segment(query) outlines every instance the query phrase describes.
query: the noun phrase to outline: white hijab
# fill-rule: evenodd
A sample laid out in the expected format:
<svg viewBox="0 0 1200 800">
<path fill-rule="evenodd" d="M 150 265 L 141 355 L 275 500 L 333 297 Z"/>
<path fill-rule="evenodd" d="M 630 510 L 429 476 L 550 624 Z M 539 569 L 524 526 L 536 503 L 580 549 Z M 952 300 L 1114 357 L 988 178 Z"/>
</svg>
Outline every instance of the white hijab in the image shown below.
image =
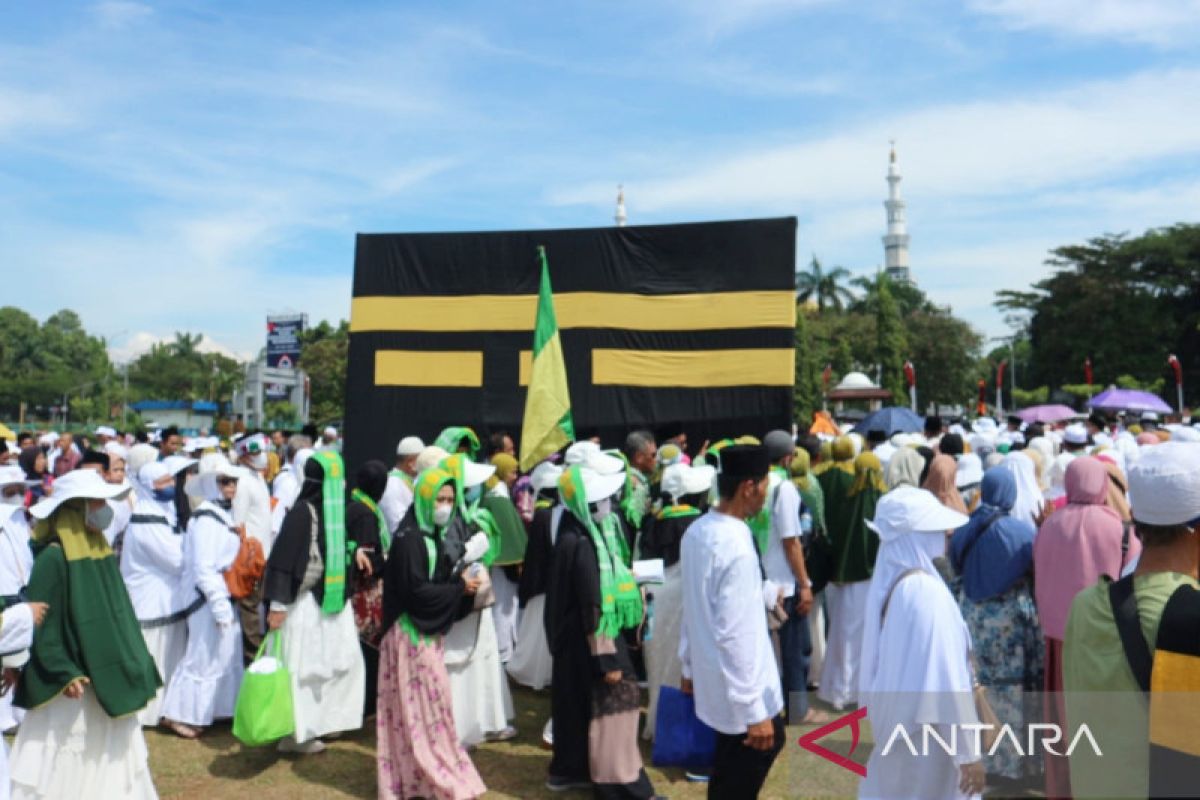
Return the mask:
<svg viewBox="0 0 1200 800">
<path fill-rule="evenodd" d="M 1036 520 L 1044 505 L 1045 499 L 1036 477 L 1036 468 L 1032 460 L 1020 451 L 1009 452 L 1001 464 L 1006 469 L 1013 473 L 1017 488 L 1017 498 L 1010 512 L 1012 517 L 1037 525 Z"/>
</svg>

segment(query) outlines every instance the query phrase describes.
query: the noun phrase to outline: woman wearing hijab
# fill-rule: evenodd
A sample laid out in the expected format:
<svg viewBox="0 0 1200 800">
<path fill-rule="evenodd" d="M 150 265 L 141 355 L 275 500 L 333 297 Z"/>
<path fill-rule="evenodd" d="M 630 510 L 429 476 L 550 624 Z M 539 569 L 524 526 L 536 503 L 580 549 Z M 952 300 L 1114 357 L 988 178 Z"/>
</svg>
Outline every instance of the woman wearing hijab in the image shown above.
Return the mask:
<svg viewBox="0 0 1200 800">
<path fill-rule="evenodd" d="M 955 512 L 966 515 L 968 511 L 962 497 L 957 488 L 957 465 L 953 457 L 943 454 L 939 454 L 931 461 L 929 470 L 924 482 L 920 487 L 932 493 L 945 506 Z"/>
<path fill-rule="evenodd" d="M 1011 513 L 1016 518 L 1037 526 L 1045 504 L 1044 496 L 1037 481 L 1035 462 L 1022 451 L 1013 451 L 1008 454 L 1000 464 L 1011 472 L 1015 480 L 1017 494 Z"/>
<path fill-rule="evenodd" d="M 526 551 L 518 589 L 518 599 L 521 610 L 516 646 L 512 657 L 506 667 L 508 675 L 518 683 L 536 690 L 544 689 L 551 684 L 552 662 L 546 638 L 544 620 L 545 594 L 552 559 L 553 545 L 551 533 L 557 508 L 557 482 L 563 468 L 545 460 L 532 471 L 530 478 L 535 494 L 533 519 L 530 524 Z"/>
<path fill-rule="evenodd" d="M 197 462 L 174 455 L 165 460 L 148 463 L 139 470 L 134 486 L 138 498 L 125 535 L 120 561 L 120 568 L 144 641 L 165 683 L 169 683 L 185 652 L 187 640 L 187 618 L 205 602 L 195 586 L 184 583 L 183 538 L 175 507 L 175 477 Z M 164 690 L 160 689 L 153 700 L 142 710 L 140 717 L 142 726 L 158 726 L 161 716 L 161 703 Z"/>
<path fill-rule="evenodd" d="M 264 597 L 270 604 L 268 628 L 280 631 L 283 656 L 291 679 L 295 731 L 279 743 L 280 751 L 310 754 L 325 750 L 319 736 L 361 728 L 365 696 L 365 670 L 348 589 L 353 583 L 356 567 L 370 569 L 369 556 L 357 553 L 355 541 L 348 537 L 345 522 L 345 482 L 343 461 L 335 449 L 317 450 L 305 465 L 305 482 L 273 545 L 263 580 Z"/>
<path fill-rule="evenodd" d="M 906 744 L 874 748 L 859 788 L 859 797 L 931 799 L 979 796 L 985 785 L 984 767 L 961 733 L 950 729 L 979 723 L 972 699 L 972 680 L 969 652 L 972 639 L 954 598 L 932 563 L 944 547 L 944 531 L 966 524 L 968 518 L 943 506 L 929 491 L 902 486 L 881 498 L 871 526 L 881 541 L 866 603 L 860 695 L 877 742 L 890 740 L 901 727 L 912 743 L 928 740 L 927 727 L 933 727 L 946 742 L 958 732 L 959 756 L 950 756 L 937 746 L 929 747 L 925 756 L 915 756 Z"/>
<path fill-rule="evenodd" d="M 524 561 L 528 538 L 527 530 L 510 493 L 519 476 L 517 459 L 506 453 L 495 453 L 490 460 L 497 472 L 485 483 L 486 491 L 480 501 L 480 508 L 491 514 L 497 528 L 498 538 L 495 551 L 491 555 L 491 578 L 495 601 L 492 611 L 497 636 L 500 661 L 505 665 L 511 658 L 517 642 L 518 614 L 518 588 L 521 566 Z"/>
<path fill-rule="evenodd" d="M 47 470 L 47 459 L 45 453 L 40 447 L 32 446 L 22 450 L 18 458 L 18 464 L 24 470 L 26 478 L 29 482 L 29 497 L 26 504 L 31 505 L 44 497 L 54 480 Z"/>
<path fill-rule="evenodd" d="M 831 510 L 826 508 L 833 559 L 833 573 L 825 590 L 830 623 L 826 657 L 821 676 L 819 697 L 840 710 L 857 701 L 863 634 L 863 615 L 879 541 L 877 535 L 867 524 L 875 515 L 876 505 L 887 489 L 883 479 L 882 466 L 877 457 L 867 451 L 854 460 L 854 477 L 842 496 L 841 529 L 833 527 Z"/>
<path fill-rule="evenodd" d="M 654 609 L 648 621 L 652 635 L 646 635 L 643 646 L 649 695 L 643 738 L 654 739 L 658 693 L 662 686 L 679 686 L 682 675 L 678 653 L 682 620 L 683 587 L 680 560 L 680 546 L 687 528 L 707 510 L 709 493 L 715 477 L 715 469 L 707 464 L 695 467 L 679 462 L 663 470 L 661 485 L 663 508 L 653 516 L 654 524 L 648 527 L 641 543 L 641 558 L 646 559 L 662 558 L 664 562 L 663 582 L 647 593 L 646 600 Z"/>
<path fill-rule="evenodd" d="M 555 543 L 554 565 L 547 592 L 546 626 L 554 663 L 552 703 L 554 748 L 547 784 L 553 790 L 591 787 L 596 798 L 651 798 L 655 792 L 643 768 L 637 741 L 640 695 L 633 666 L 622 632 L 643 623 L 642 595 L 622 558 L 622 532 L 612 506 L 614 496 L 626 483 L 622 472 L 604 475 L 579 465 L 568 466 L 559 481 L 560 493 L 565 509 Z"/>
<path fill-rule="evenodd" d="M 382 637 L 383 593 L 382 577 L 387 554 L 391 541 L 391 532 L 379 503 L 386 489 L 388 481 L 388 467 L 381 461 L 373 460 L 365 463 L 356 474 L 356 485 L 346 510 L 346 529 L 348 538 L 357 544 L 355 577 L 351 601 L 365 669 L 365 688 L 364 717 L 375 714 L 379 653 L 379 648 Z"/>
<path fill-rule="evenodd" d="M 921 482 L 921 476 L 925 469 L 925 460 L 916 449 L 909 447 L 901 447 L 890 459 L 886 469 L 885 480 L 890 491 L 903 486 L 908 486 L 914 488 L 920 488 Z"/>
<path fill-rule="evenodd" d="M 124 497 L 130 489 L 108 484 L 95 471 L 83 470 L 66 474 L 56 484 L 55 493 L 30 509 L 38 521 L 32 537 L 40 548 L 26 593 L 30 601 L 48 606 L 44 622 L 35 637 L 17 689 L 15 704 L 28 710 L 15 740 L 12 757 L 13 798 L 156 798 L 145 743 L 137 714 L 154 696 L 162 682 L 138 628 L 137 621 L 112 552 L 102 533 L 114 514 L 106 501 Z"/>
<path fill-rule="evenodd" d="M 240 540 L 231 517 L 232 504 L 240 474 L 222 455 L 206 455 L 201 463 L 201 473 L 187 484 L 188 494 L 203 501 L 192 514 L 183 538 L 183 586 L 196 588 L 203 597 L 204 603 L 187 618 L 187 647 L 167 686 L 161 711 L 166 726 L 184 738 L 195 738 L 216 719 L 232 718 L 244 669 L 241 632 L 223 573 L 231 566 L 239 550 Z"/>
<path fill-rule="evenodd" d="M 1115 511 L 1121 519 L 1123 524 L 1127 526 L 1132 524 L 1132 510 L 1128 499 L 1127 488 L 1127 481 L 1124 472 L 1118 464 L 1116 460 L 1106 452 L 1096 457 L 1104 464 L 1109 477 L 1109 483 L 1106 498 L 1106 505 Z"/>
<path fill-rule="evenodd" d="M 961 495 L 968 511 L 973 511 L 978 505 L 980 501 L 982 478 L 984 474 L 983 466 L 979 456 L 974 453 L 964 453 L 958 460 L 956 465 L 957 473 L 955 481 L 956 487 Z"/>
<path fill-rule="evenodd" d="M 1037 606 L 1046 646 L 1045 688 L 1047 695 L 1046 722 L 1063 722 L 1065 714 L 1062 698 L 1062 644 L 1071 603 L 1080 591 L 1096 583 L 1103 576 L 1118 579 L 1124 566 L 1141 553 L 1140 541 L 1124 526 L 1118 513 L 1106 505 L 1110 481 L 1105 465 L 1089 455 L 1071 460 L 1065 475 L 1067 505 L 1050 516 L 1041 526 L 1034 544 L 1034 569 L 1036 574 L 1053 578 L 1036 581 L 1035 585 Z M 1047 796 L 1069 797 L 1069 771 L 1066 758 L 1046 754 Z"/>
<path fill-rule="evenodd" d="M 1026 718 L 1033 710 L 1024 695 L 1042 690 L 1044 670 L 1044 647 L 1032 589 L 1033 546 L 1037 531 L 1032 525 L 1009 514 L 1017 494 L 1014 475 L 1005 469 L 993 468 L 982 478 L 980 506 L 972 513 L 969 522 L 955 531 L 951 539 L 949 554 L 955 573 L 961 577 L 957 598 L 972 639 L 979 683 L 988 688 L 992 706 L 1002 723 L 1011 725 L 1019 740 L 1026 741 Z M 1012 748 L 1002 748 L 986 759 L 987 773 L 1016 781 L 1041 773 L 1039 757 L 1021 758 Z"/>
<path fill-rule="evenodd" d="M 443 638 L 455 621 L 470 613 L 482 578 L 455 570 L 464 553 L 465 524 L 457 517 L 458 499 L 453 475 L 437 468 L 420 473 L 415 484 L 412 511 L 403 518 L 392 544 L 384 574 L 384 633 L 380 653 L 378 711 L 376 719 L 378 795 L 386 800 L 423 796 L 437 800 L 466 800 L 482 795 L 487 789 L 459 741 L 455 727 L 448 675 L 443 656 Z"/>
</svg>

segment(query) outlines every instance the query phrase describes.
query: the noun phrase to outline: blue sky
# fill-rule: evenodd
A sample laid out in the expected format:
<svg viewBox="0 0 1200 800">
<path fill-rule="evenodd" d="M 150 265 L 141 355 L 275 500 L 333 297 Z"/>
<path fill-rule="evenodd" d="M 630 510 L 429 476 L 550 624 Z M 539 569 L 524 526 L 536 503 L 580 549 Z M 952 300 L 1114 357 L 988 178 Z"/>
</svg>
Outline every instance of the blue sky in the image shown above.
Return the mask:
<svg viewBox="0 0 1200 800">
<path fill-rule="evenodd" d="M 314 319 L 348 316 L 354 237 L 357 231 L 465 230 L 610 225 L 617 183 L 625 184 L 631 224 L 784 215 L 799 217 L 798 255 L 868 274 L 881 263 L 888 139 L 897 139 L 915 275 L 924 290 L 992 337 L 1008 331 L 990 303 L 997 288 L 1023 288 L 1043 275 L 1047 248 L 1101 234 L 1196 220 L 1200 195 L 1200 0 L 665 0 L 661 2 L 140 2 L 109 0 L 95 3 L 4 4 L 0 40 L 0 303 L 20 305 L 41 318 L 61 307 L 75 308 L 121 359 L 178 329 L 205 332 L 212 346 L 245 356 L 262 347 L 267 312 L 305 311 Z"/>
</svg>

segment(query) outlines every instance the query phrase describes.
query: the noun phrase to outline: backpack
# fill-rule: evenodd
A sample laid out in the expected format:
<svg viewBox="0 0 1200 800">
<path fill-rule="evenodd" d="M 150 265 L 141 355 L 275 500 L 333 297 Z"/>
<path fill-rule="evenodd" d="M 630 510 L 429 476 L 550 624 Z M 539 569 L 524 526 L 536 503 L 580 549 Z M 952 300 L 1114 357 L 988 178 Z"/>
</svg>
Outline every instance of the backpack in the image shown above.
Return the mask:
<svg viewBox="0 0 1200 800">
<path fill-rule="evenodd" d="M 239 549 L 231 565 L 223 574 L 224 579 L 232 599 L 240 600 L 251 596 L 265 571 L 266 559 L 262 545 L 257 539 L 247 536 L 243 526 L 231 529 L 240 539 Z"/>
</svg>

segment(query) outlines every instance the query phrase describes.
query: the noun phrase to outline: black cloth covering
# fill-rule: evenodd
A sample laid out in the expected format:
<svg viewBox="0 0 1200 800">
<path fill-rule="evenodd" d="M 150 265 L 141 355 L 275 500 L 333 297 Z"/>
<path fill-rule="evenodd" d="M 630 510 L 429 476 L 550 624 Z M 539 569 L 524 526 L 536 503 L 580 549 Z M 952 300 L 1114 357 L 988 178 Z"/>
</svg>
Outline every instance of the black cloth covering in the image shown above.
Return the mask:
<svg viewBox="0 0 1200 800">
<path fill-rule="evenodd" d="M 444 635 L 454 623 L 471 612 L 474 598 L 463 593 L 463 583 L 454 569 L 462 551 L 450 544 L 451 537 L 465 541 L 465 525 L 456 517 L 451 523 L 445 536 L 434 536 L 437 554 L 433 578 L 429 577 L 428 551 L 424 540 L 426 535 L 418 526 L 414 509 L 410 508 L 398 527 L 387 559 L 384 574 L 383 630 L 387 632 L 402 614 L 407 613 L 418 631 L 427 635 Z"/>
<path fill-rule="evenodd" d="M 531 599 L 546 592 L 553 555 L 553 549 L 551 539 L 551 524 L 554 506 L 547 508 L 536 508 L 529 527 L 529 534 L 523 567 L 518 587 L 519 607 L 524 608 Z"/>
<path fill-rule="evenodd" d="M 356 542 L 359 549 L 367 553 L 371 563 L 373 576 L 382 576 L 385 559 L 377 515 L 365 504 L 357 500 L 351 500 L 347 505 L 345 521 L 348 538 Z M 356 486 L 378 505 L 386 488 L 388 473 L 386 465 L 379 461 L 371 460 L 358 470 L 356 477 Z"/>
</svg>

